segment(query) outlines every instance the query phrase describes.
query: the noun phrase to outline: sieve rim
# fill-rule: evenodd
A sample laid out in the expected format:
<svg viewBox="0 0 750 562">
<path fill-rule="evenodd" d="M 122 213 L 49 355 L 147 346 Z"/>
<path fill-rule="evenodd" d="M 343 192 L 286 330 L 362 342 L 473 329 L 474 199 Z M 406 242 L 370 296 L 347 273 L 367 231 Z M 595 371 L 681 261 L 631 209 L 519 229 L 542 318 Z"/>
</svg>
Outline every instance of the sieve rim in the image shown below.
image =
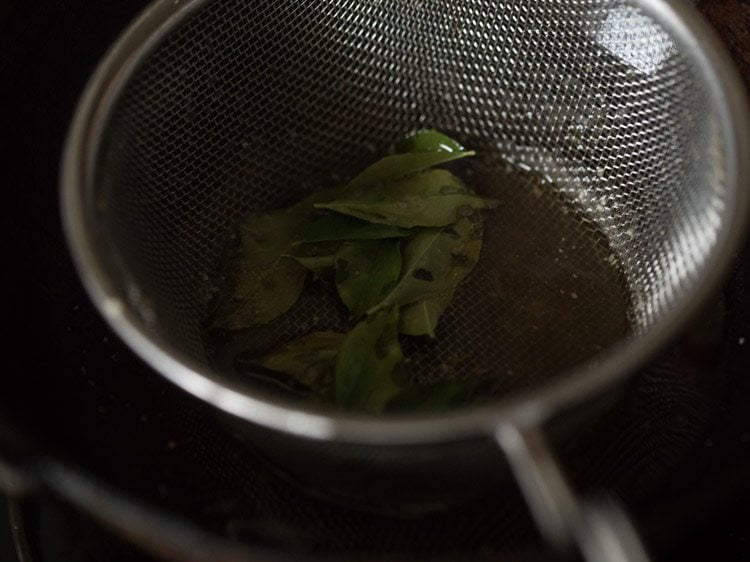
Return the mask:
<svg viewBox="0 0 750 562">
<path fill-rule="evenodd" d="M 645 337 L 622 341 L 582 365 L 564 371 L 552 381 L 491 404 L 438 414 L 393 415 L 383 419 L 336 412 L 324 413 L 302 409 L 257 394 L 240 385 L 229 382 L 168 345 L 156 343 L 148 336 L 143 323 L 119 298 L 113 281 L 101 264 L 102 246 L 96 235 L 91 203 L 98 149 L 112 107 L 139 63 L 176 24 L 211 0 L 159 0 L 148 6 L 117 40 L 100 63 L 82 95 L 72 121 L 64 149 L 60 177 L 60 201 L 64 231 L 76 268 L 91 299 L 111 327 L 142 360 L 177 386 L 221 410 L 252 423 L 299 437 L 373 445 L 401 445 L 445 442 L 480 435 L 492 435 L 501 425 L 532 426 L 541 424 L 559 411 L 572 407 L 620 383 L 683 331 L 718 289 L 744 237 L 750 211 L 750 161 L 743 157 L 750 153 L 750 119 L 744 87 L 723 44 L 697 11 L 679 0 L 633 0 L 634 4 L 664 27 L 702 73 L 719 117 L 727 153 L 727 187 L 733 204 L 705 266 L 705 273 L 682 298 L 682 303 L 650 328 Z"/>
</svg>

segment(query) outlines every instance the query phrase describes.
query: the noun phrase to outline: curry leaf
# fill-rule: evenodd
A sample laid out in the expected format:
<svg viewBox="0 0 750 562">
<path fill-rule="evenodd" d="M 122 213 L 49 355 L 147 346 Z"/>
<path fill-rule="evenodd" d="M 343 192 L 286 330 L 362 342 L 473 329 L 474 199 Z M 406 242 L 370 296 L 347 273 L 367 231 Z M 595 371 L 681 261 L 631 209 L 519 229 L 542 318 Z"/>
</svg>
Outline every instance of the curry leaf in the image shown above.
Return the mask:
<svg viewBox="0 0 750 562">
<path fill-rule="evenodd" d="M 240 240 L 237 258 L 259 265 L 264 265 L 272 263 L 288 252 L 295 239 L 296 232 L 314 210 L 314 205 L 335 199 L 342 193 L 343 187 L 335 187 L 316 192 L 289 208 L 269 211 L 251 212 L 239 222 L 238 235 Z"/>
<path fill-rule="evenodd" d="M 214 326 L 234 330 L 267 323 L 288 310 L 298 298 L 303 288 L 306 275 L 305 269 L 299 264 L 289 258 L 282 258 L 269 264 L 259 265 L 255 262 L 241 259 L 232 261 L 231 270 L 228 275 L 228 289 L 227 296 L 219 302 L 215 315 Z"/>
<path fill-rule="evenodd" d="M 330 241 L 357 240 L 372 240 L 407 236 L 411 234 L 410 230 L 395 226 L 372 223 L 349 216 L 333 213 L 327 213 L 318 217 L 313 216 L 298 229 L 296 235 L 296 243 L 312 243 Z"/>
<path fill-rule="evenodd" d="M 434 338 L 437 325 L 440 316 L 452 301 L 454 293 L 452 289 L 403 306 L 400 313 L 400 332 L 405 335 L 416 336 L 428 335 L 429 337 Z"/>
<path fill-rule="evenodd" d="M 328 332 L 315 332 L 293 341 L 266 355 L 256 362 L 262 367 L 291 376 L 298 382 L 319 393 L 331 386 L 337 356 L 341 345 L 345 338 L 345 334 L 327 331 Z"/>
<path fill-rule="evenodd" d="M 287 209 L 249 213 L 239 224 L 237 229 L 238 243 L 224 266 L 224 275 L 227 279 L 226 288 L 214 312 L 213 326 L 233 330 L 267 323 L 288 310 L 298 298 L 304 285 L 305 271 L 301 264 L 285 256 L 292 246 L 296 231 L 314 209 L 314 203 L 332 199 L 340 194 L 342 186 L 319 191 Z"/>
<path fill-rule="evenodd" d="M 356 187 L 369 186 L 396 179 L 448 162 L 475 155 L 475 151 L 461 151 L 459 152 L 428 152 L 397 154 L 384 157 L 367 168 L 348 183 L 346 190 Z"/>
<path fill-rule="evenodd" d="M 337 357 L 335 371 L 335 394 L 337 406 L 347 409 L 375 413 L 382 411 L 385 405 L 401 390 L 394 379 L 394 371 L 403 358 L 398 338 L 398 309 L 394 307 L 368 317 L 359 323 L 348 333 L 341 346 Z"/>
<path fill-rule="evenodd" d="M 227 281 L 227 287 L 215 311 L 214 326 L 234 330 L 267 323 L 290 308 L 298 298 L 302 290 L 305 278 L 305 269 L 292 260 L 281 258 L 290 245 L 296 228 L 313 206 L 312 200 L 304 210 L 302 203 L 286 210 L 250 213 L 239 225 L 237 231 L 239 242 L 226 264 L 224 273 Z"/>
<path fill-rule="evenodd" d="M 238 233 L 240 239 L 237 258 L 251 264 L 262 266 L 274 263 L 288 250 L 292 243 L 295 231 L 305 218 L 308 211 L 297 206 L 287 209 L 265 212 L 251 213 L 239 224 Z"/>
<path fill-rule="evenodd" d="M 482 198 L 468 193 L 462 182 L 447 170 L 433 169 L 389 183 L 370 188 L 346 190 L 341 198 L 324 203 L 314 204 L 318 208 L 327 209 L 376 223 L 380 223 L 409 228 L 417 226 L 436 227 L 443 226 L 456 222 L 460 217 L 478 209 L 492 208 L 496 206 L 496 201 Z"/>
<path fill-rule="evenodd" d="M 325 242 L 312 244 L 294 245 L 286 256 L 295 260 L 317 276 L 334 267 L 335 259 L 335 255 L 341 245 L 337 242 Z"/>
<path fill-rule="evenodd" d="M 397 143 L 395 147 L 397 153 L 445 152 L 460 152 L 464 151 L 464 147 L 459 143 L 453 139 L 442 133 L 433 129 L 418 130 Z"/>
<path fill-rule="evenodd" d="M 333 268 L 335 263 L 335 255 L 322 255 L 318 256 L 289 256 L 308 270 L 319 276 L 327 270 Z"/>
<path fill-rule="evenodd" d="M 466 218 L 458 222 L 454 229 L 466 242 L 464 247 L 466 259 L 464 267 L 455 270 L 452 277 L 453 287 L 402 307 L 400 314 L 400 332 L 406 335 L 416 336 L 427 335 L 434 338 L 439 318 L 444 311 L 452 302 L 456 288 L 471 271 L 478 260 L 481 249 L 483 236 L 483 224 L 480 216 L 474 216 L 472 225 L 465 224 Z M 456 254 L 453 258 L 462 261 L 460 254 Z"/>
<path fill-rule="evenodd" d="M 401 270 L 401 255 L 398 240 L 362 240 L 343 243 L 335 258 L 336 276 L 335 280 L 339 295 L 346 306 L 355 314 L 361 314 L 381 301 L 395 286 Z"/>
<path fill-rule="evenodd" d="M 400 279 L 391 292 L 377 305 L 368 310 L 369 314 L 390 305 L 405 305 L 452 290 L 462 281 L 471 270 L 478 259 L 482 242 L 482 223 L 479 214 L 462 218 L 453 225 L 437 229 L 425 229 L 408 242 L 404 247 L 402 271 Z"/>
<path fill-rule="evenodd" d="M 318 274 L 334 266 L 337 291 L 345 304 L 354 314 L 369 314 L 347 334 L 324 332 L 311 333 L 253 361 L 253 372 L 260 382 L 303 397 L 311 389 L 308 399 L 335 403 L 341 408 L 366 412 L 445 409 L 475 401 L 478 386 L 473 383 L 451 383 L 409 388 L 399 385 L 403 359 L 398 333 L 433 336 L 440 316 L 450 303 L 458 284 L 468 275 L 479 257 L 482 241 L 482 222 L 478 210 L 495 207 L 498 202 L 473 195 L 451 172 L 431 167 L 475 154 L 436 130 L 417 131 L 396 145 L 397 154 L 381 159 L 345 185 L 313 194 L 287 209 L 252 213 L 238 225 L 239 241 L 225 272 L 229 290 L 217 307 L 215 324 L 232 330 L 267 323 L 290 308 L 302 292 L 307 268 Z"/>
</svg>

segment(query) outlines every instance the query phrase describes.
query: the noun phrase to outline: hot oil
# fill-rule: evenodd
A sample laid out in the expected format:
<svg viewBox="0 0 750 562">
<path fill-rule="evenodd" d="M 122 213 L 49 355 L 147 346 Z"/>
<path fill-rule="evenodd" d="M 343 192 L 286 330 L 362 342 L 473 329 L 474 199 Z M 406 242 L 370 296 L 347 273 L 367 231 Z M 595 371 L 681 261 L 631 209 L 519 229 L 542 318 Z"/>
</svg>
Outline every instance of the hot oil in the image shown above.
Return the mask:
<svg viewBox="0 0 750 562">
<path fill-rule="evenodd" d="M 404 338 L 404 351 L 415 379 L 424 382 L 440 379 L 495 378 L 497 393 L 503 394 L 534 385 L 590 359 L 628 334 L 629 291 L 623 274 L 603 232 L 553 184 L 544 180 L 541 175 L 504 163 L 488 163 L 475 159 L 456 171 L 479 195 L 499 199 L 498 209 L 483 213 L 485 230 L 480 258 L 474 270 L 459 288 L 453 302 L 440 321 L 435 341 L 416 341 Z"/>
</svg>

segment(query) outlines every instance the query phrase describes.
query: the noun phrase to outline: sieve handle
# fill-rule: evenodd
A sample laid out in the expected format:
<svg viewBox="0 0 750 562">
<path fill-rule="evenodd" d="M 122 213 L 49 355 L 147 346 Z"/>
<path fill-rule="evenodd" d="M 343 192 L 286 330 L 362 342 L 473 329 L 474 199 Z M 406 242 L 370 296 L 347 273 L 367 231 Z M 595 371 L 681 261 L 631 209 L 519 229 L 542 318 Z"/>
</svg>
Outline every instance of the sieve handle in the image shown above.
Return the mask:
<svg viewBox="0 0 750 562">
<path fill-rule="evenodd" d="M 634 527 L 620 506 L 610 500 L 594 501 L 578 498 L 565 477 L 539 427 L 520 427 L 514 424 L 503 424 L 496 429 L 495 437 L 506 456 L 531 512 L 544 539 L 558 551 L 566 552 L 577 546 L 587 562 L 647 562 L 649 558 Z"/>
</svg>

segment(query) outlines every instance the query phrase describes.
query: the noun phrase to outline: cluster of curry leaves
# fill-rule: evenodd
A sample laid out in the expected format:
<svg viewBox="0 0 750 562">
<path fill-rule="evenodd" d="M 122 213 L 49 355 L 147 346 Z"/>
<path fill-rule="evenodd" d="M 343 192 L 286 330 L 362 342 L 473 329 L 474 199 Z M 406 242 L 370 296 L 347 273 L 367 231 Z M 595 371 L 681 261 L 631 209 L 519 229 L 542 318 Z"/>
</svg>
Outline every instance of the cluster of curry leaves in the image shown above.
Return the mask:
<svg viewBox="0 0 750 562">
<path fill-rule="evenodd" d="M 228 290 L 218 304 L 214 325 L 231 330 L 265 324 L 287 311 L 302 293 L 308 269 L 317 275 L 333 268 L 338 296 L 359 322 L 347 333 L 313 332 L 257 360 L 259 366 L 289 376 L 312 391 L 317 399 L 350 410 L 374 413 L 394 409 L 428 409 L 449 407 L 474 399 L 483 383 L 451 383 L 417 387 L 406 384 L 399 335 L 434 337 L 439 318 L 451 302 L 456 288 L 477 263 L 482 245 L 483 225 L 480 210 L 496 207 L 496 202 L 474 195 L 454 174 L 436 166 L 473 155 L 447 136 L 431 129 L 414 133 L 397 144 L 395 154 L 381 158 L 343 186 L 318 192 L 286 209 L 251 214 L 238 225 L 239 246 L 226 271 Z"/>
</svg>

